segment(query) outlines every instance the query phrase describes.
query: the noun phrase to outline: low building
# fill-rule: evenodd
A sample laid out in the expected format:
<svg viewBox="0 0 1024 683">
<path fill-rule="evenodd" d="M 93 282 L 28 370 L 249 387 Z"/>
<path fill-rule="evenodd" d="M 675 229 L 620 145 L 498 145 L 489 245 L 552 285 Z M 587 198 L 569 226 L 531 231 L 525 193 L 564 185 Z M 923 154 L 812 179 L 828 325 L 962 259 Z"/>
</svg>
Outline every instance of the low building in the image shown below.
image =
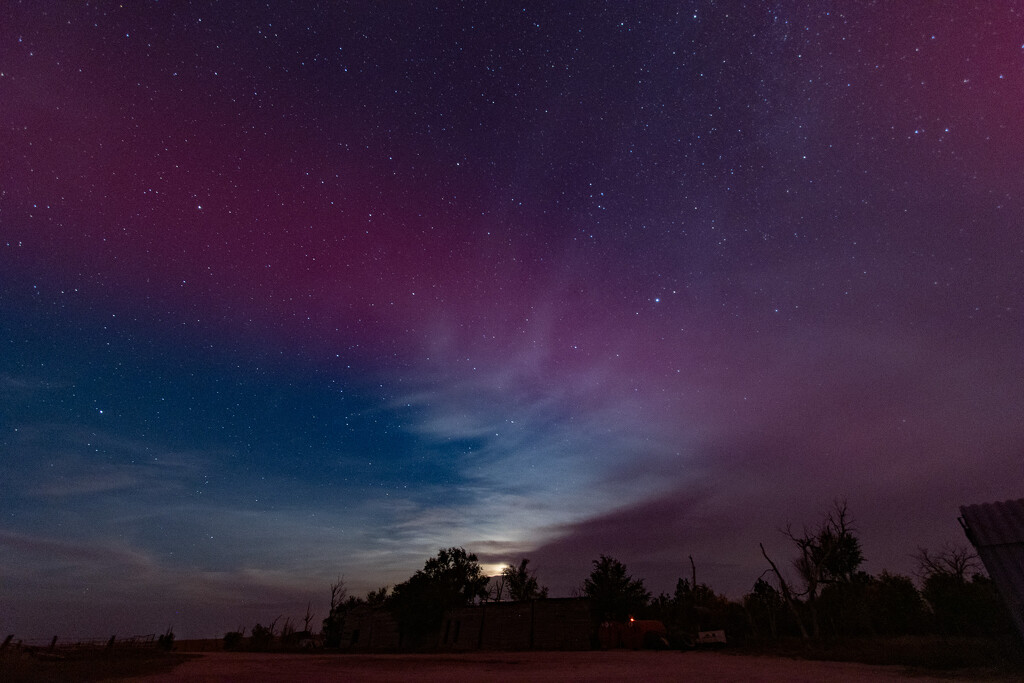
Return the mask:
<svg viewBox="0 0 1024 683">
<path fill-rule="evenodd" d="M 452 610 L 446 614 L 438 640 L 438 648 L 446 650 L 585 650 L 591 647 L 591 626 L 589 604 L 584 598 L 548 598 L 530 601 L 494 602 Z"/>
<path fill-rule="evenodd" d="M 588 601 L 578 598 L 549 598 L 539 600 L 515 602 L 492 602 L 449 610 L 445 614 L 438 632 L 431 638 L 433 649 L 445 651 L 496 650 L 585 650 L 591 647 L 591 624 Z M 389 610 L 383 607 L 358 606 L 352 609 L 346 616 L 340 644 L 342 650 L 365 652 L 398 651 L 409 649 L 397 622 Z"/>
<path fill-rule="evenodd" d="M 367 652 L 388 652 L 402 649 L 401 633 L 397 622 L 388 609 L 378 606 L 361 605 L 351 609 L 347 614 L 341 636 L 339 647 L 344 650 Z"/>
</svg>

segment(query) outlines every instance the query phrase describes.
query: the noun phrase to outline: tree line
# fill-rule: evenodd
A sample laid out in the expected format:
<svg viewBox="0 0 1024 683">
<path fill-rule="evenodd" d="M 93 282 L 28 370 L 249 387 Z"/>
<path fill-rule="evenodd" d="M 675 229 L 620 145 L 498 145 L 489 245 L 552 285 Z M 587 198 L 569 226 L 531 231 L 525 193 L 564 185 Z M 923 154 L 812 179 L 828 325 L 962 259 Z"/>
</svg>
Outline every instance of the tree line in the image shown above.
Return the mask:
<svg viewBox="0 0 1024 683">
<path fill-rule="evenodd" d="M 385 586 L 371 591 L 363 598 L 347 595 L 343 580 L 339 579 L 331 585 L 330 612 L 323 622 L 324 644 L 329 647 L 339 645 L 346 617 L 353 609 L 363 606 L 388 608 L 411 642 L 421 641 L 439 628 L 446 612 L 451 609 L 488 601 L 545 599 L 548 595 L 548 589 L 539 585 L 525 558 L 516 565 L 506 566 L 495 580 L 485 575 L 476 555 L 459 546 L 441 550 L 407 580 L 389 589 Z"/>
<path fill-rule="evenodd" d="M 690 576 L 679 578 L 673 592 L 653 596 L 641 578 L 634 578 L 620 560 L 603 554 L 592 562 L 592 572 L 583 580 L 577 594 L 588 599 L 595 631 L 600 623 L 634 618 L 662 620 L 672 646 L 691 646 L 700 631 L 725 629 L 730 642 L 764 642 L 791 637 L 809 641 L 851 637 L 920 635 L 1002 637 L 1014 632 L 1013 622 L 992 581 L 984 575 L 976 554 L 963 547 L 948 547 L 938 551 L 917 549 L 917 583 L 911 577 L 884 571 L 875 576 L 861 570 L 865 560 L 860 541 L 845 502 L 836 502 L 817 524 L 797 531 L 790 525 L 783 531 L 794 553 L 786 569 L 760 545 L 767 568 L 740 600 L 731 600 L 697 579 L 696 565 L 690 557 Z M 331 585 L 329 614 L 322 622 L 323 645 L 339 647 L 347 616 L 356 608 L 387 608 L 410 642 L 424 642 L 439 629 L 447 610 L 492 601 L 546 599 L 549 589 L 540 585 L 526 558 L 506 567 L 497 578 L 486 577 L 476 555 L 460 547 L 442 549 L 407 580 L 392 587 L 385 586 L 358 597 L 349 595 L 341 578 Z M 256 625 L 252 635 L 267 638 L 266 627 Z M 311 620 L 308 608 L 304 626 L 307 634 Z M 240 632 L 227 635 L 239 640 Z"/>
</svg>

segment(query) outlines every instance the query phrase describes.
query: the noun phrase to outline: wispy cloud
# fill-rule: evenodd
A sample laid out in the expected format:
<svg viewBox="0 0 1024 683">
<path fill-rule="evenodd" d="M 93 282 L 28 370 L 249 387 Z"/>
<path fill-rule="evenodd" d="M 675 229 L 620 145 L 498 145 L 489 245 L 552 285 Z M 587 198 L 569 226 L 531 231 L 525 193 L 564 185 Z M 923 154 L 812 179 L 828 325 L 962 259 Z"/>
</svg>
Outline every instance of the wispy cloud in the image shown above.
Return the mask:
<svg viewBox="0 0 1024 683">
<path fill-rule="evenodd" d="M 0 468 L 10 480 L 18 482 L 20 495 L 54 498 L 145 491 L 152 496 L 160 492 L 179 491 L 201 480 L 202 474 L 212 470 L 223 453 L 193 451 L 189 452 L 168 450 L 157 444 L 122 437 L 112 433 L 70 424 L 36 424 L 19 428 L 12 445 L 21 456 L 17 468 Z"/>
<path fill-rule="evenodd" d="M 10 551 L 33 556 L 35 561 L 43 559 L 47 562 L 64 563 L 62 562 L 77 563 L 84 561 L 94 563 L 127 565 L 139 568 L 145 568 L 153 566 L 151 558 L 144 554 L 131 549 L 33 536 L 28 534 L 0 530 L 0 543 Z"/>
</svg>

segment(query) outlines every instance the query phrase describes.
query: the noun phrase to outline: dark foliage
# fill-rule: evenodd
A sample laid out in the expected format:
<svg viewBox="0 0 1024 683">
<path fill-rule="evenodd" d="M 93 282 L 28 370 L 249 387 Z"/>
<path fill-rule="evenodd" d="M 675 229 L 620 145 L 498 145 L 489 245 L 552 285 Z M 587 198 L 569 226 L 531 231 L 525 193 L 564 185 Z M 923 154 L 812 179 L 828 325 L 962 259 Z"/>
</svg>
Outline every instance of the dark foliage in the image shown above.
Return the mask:
<svg viewBox="0 0 1024 683">
<path fill-rule="evenodd" d="M 361 602 L 353 596 L 347 596 L 347 589 L 343 578 L 339 577 L 330 586 L 330 598 L 328 616 L 322 621 L 322 632 L 325 647 L 339 647 L 347 613 L 351 608 Z"/>
<path fill-rule="evenodd" d="M 249 641 L 249 649 L 256 651 L 268 651 L 271 647 L 275 638 L 273 622 L 270 626 L 264 626 L 258 623 L 253 626 Z"/>
<path fill-rule="evenodd" d="M 746 595 L 743 600 L 743 605 L 747 612 L 752 633 L 757 638 L 777 638 L 780 633 L 789 633 L 791 629 L 786 629 L 787 624 L 782 623 L 788 614 L 782 595 L 770 584 L 761 577 L 755 583 L 752 592 Z"/>
<path fill-rule="evenodd" d="M 677 633 L 694 640 L 700 631 L 726 629 L 730 618 L 729 609 L 730 603 L 725 597 L 717 594 L 708 585 L 700 583 L 691 586 L 691 580 L 679 578 L 671 602 L 671 609 L 667 618 L 663 620 L 672 633 Z"/>
<path fill-rule="evenodd" d="M 225 633 L 223 640 L 223 646 L 226 651 L 234 651 L 239 650 L 242 648 L 244 640 L 244 633 L 240 630 Z"/>
<path fill-rule="evenodd" d="M 601 555 L 599 559 L 593 561 L 594 568 L 589 577 L 583 583 L 583 593 L 591 600 L 591 609 L 595 622 L 612 621 L 623 621 L 638 613 L 646 607 L 651 596 L 644 586 L 642 579 L 633 579 L 627 572 L 625 565 L 613 558 Z"/>
<path fill-rule="evenodd" d="M 423 569 L 418 571 L 408 580 L 395 586 L 387 603 L 399 624 L 408 645 L 414 646 L 440 627 L 445 610 L 468 605 L 487 596 L 488 577 L 484 575 L 476 555 L 468 553 L 460 546 L 439 550 L 438 555 L 427 560 Z"/>
<path fill-rule="evenodd" d="M 837 501 L 818 526 L 809 530 L 805 527 L 801 535 L 795 534 L 790 527 L 786 534 L 795 544 L 800 554 L 793 562 L 803 582 L 803 589 L 800 595 L 804 600 L 805 610 L 810 622 L 812 636 L 821 637 L 821 614 L 817 603 L 822 590 L 827 587 L 833 587 L 831 591 L 833 606 L 849 602 L 850 596 L 854 591 L 850 588 L 864 559 L 859 540 L 856 536 L 849 517 L 846 503 Z"/>
<path fill-rule="evenodd" d="M 547 587 L 540 587 L 536 578 L 527 568 L 529 562 L 528 558 L 523 558 L 518 566 L 508 566 L 502 572 L 502 577 L 505 582 L 505 588 L 508 592 L 510 599 L 514 601 L 546 598 L 549 593 Z"/>
<path fill-rule="evenodd" d="M 672 595 L 662 594 L 652 601 L 642 579 L 634 579 L 620 561 L 604 555 L 593 561 L 593 570 L 583 583 L 581 592 L 588 598 L 595 627 L 605 622 L 626 622 L 630 617 L 664 622 L 672 646 L 694 646 L 701 631 L 725 630 L 730 645 L 744 644 L 767 651 L 800 643 L 801 656 L 937 666 L 972 666 L 981 659 L 974 652 L 1016 652 L 1013 623 L 992 581 L 978 572 L 981 567 L 972 551 L 952 548 L 935 554 L 919 550 L 920 588 L 908 577 L 883 571 L 875 577 L 860 570 L 864 556 L 844 502 L 836 503 L 817 526 L 797 534 L 790 525 L 785 531 L 798 553 L 792 564 L 798 578 L 792 585 L 761 545 L 762 553 L 770 566 L 740 603 L 731 601 L 696 579 L 696 566 L 690 579 L 679 578 Z M 386 605 L 395 616 L 401 630 L 401 648 L 429 645 L 428 635 L 437 632 L 446 610 L 466 606 L 488 598 L 488 582 L 475 557 L 461 548 L 443 549 L 389 595 L 386 587 L 370 592 L 365 599 L 345 598 L 342 582 L 332 585 L 332 611 L 324 623 L 325 644 L 331 644 L 330 633 L 340 635 L 346 613 L 354 607 Z M 494 600 L 506 593 L 512 600 L 528 600 L 546 597 L 548 589 L 540 587 L 524 559 L 504 570 Z M 954 650 L 941 647 L 942 640 L 979 644 Z M 254 627 L 254 649 L 258 649 L 260 625 Z M 765 576 L 778 580 L 774 586 Z"/>
<path fill-rule="evenodd" d="M 871 617 L 871 633 L 884 636 L 905 635 L 914 635 L 924 632 L 927 622 L 927 616 L 925 603 L 910 577 L 884 572 L 872 580 L 864 593 L 865 608 Z"/>
<path fill-rule="evenodd" d="M 1004 634 L 1013 631 L 1012 620 L 993 582 L 987 577 L 976 573 L 970 580 L 961 581 L 949 574 L 936 574 L 925 579 L 922 594 L 931 608 L 935 629 L 941 634 L 971 636 L 988 636 Z"/>
<path fill-rule="evenodd" d="M 980 573 L 980 563 L 976 555 L 968 549 L 951 547 L 937 553 L 931 553 L 926 549 L 919 549 L 917 558 L 923 583 L 921 594 L 930 609 L 934 631 L 946 635 L 975 636 L 994 636 L 1011 634 L 1014 630 L 1012 619 L 992 580 Z"/>
<path fill-rule="evenodd" d="M 172 629 L 168 628 L 166 632 L 157 638 L 158 647 L 164 650 L 169 651 L 173 650 L 174 646 L 175 636 Z"/>
</svg>

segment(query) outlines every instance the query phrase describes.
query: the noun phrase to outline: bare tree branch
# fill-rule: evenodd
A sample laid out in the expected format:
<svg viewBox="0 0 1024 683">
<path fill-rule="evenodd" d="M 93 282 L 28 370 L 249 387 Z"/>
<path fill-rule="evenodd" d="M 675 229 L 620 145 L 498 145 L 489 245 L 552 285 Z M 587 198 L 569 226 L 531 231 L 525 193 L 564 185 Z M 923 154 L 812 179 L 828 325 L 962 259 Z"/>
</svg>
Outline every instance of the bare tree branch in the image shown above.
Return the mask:
<svg viewBox="0 0 1024 683">
<path fill-rule="evenodd" d="M 759 544 L 762 554 L 770 565 L 772 570 L 779 582 L 782 596 L 795 618 L 803 639 L 807 639 L 809 636 L 798 609 L 789 586 L 773 561 L 767 554 L 762 542 Z"/>
</svg>

